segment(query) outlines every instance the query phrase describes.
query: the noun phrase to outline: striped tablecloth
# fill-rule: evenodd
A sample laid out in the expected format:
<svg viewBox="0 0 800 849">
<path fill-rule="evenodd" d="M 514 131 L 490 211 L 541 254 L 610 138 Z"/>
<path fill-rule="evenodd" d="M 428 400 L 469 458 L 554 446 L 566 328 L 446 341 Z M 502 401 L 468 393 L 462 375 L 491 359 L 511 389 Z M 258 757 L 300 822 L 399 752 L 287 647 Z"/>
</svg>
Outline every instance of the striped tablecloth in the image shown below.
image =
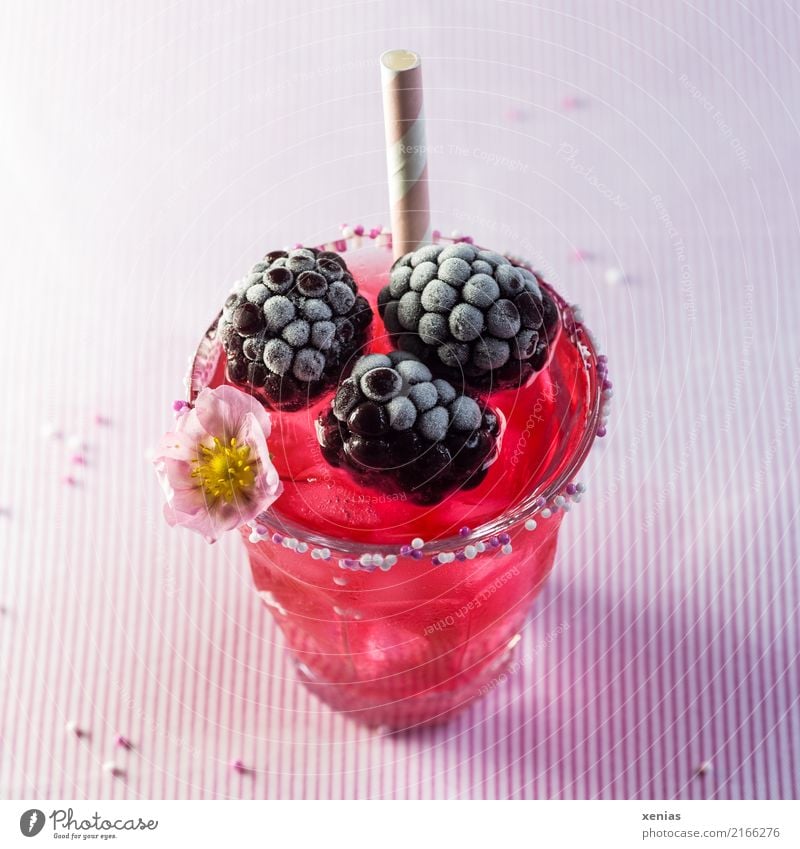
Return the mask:
<svg viewBox="0 0 800 849">
<path fill-rule="evenodd" d="M 800 15 L 791 2 L 482 2 L 451 4 L 369 2 L 272 4 L 243 1 L 35 4 L 19 0 L 0 8 L 2 124 L 2 353 L 6 371 L 0 448 L 0 797 L 311 798 L 787 798 L 800 793 L 798 448 L 800 367 L 797 188 Z M 530 256 L 571 300 L 578 301 L 609 353 L 617 398 L 609 435 L 589 460 L 587 498 L 564 524 L 558 566 L 535 610 L 509 681 L 445 728 L 383 737 L 331 714 L 297 684 L 275 628 L 252 591 L 243 551 L 235 537 L 211 547 L 162 523 L 160 495 L 146 454 L 169 423 L 188 355 L 232 280 L 263 251 L 295 240 L 322 241 L 341 223 L 387 223 L 378 54 L 402 45 L 424 55 L 434 222 L 469 233 L 484 244 Z"/>
</svg>

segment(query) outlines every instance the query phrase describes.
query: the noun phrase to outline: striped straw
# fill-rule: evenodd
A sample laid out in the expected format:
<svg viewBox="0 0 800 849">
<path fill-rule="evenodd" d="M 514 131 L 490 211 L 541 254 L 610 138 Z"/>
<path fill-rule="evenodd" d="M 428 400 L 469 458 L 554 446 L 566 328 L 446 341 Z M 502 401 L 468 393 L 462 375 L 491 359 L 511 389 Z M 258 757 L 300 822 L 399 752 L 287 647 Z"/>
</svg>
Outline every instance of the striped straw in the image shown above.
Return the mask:
<svg viewBox="0 0 800 849">
<path fill-rule="evenodd" d="M 392 243 L 395 258 L 430 241 L 430 210 L 428 188 L 427 150 L 425 142 L 421 64 L 419 54 L 406 50 L 390 50 L 381 55 L 381 67 L 387 160 L 391 213 Z"/>
</svg>

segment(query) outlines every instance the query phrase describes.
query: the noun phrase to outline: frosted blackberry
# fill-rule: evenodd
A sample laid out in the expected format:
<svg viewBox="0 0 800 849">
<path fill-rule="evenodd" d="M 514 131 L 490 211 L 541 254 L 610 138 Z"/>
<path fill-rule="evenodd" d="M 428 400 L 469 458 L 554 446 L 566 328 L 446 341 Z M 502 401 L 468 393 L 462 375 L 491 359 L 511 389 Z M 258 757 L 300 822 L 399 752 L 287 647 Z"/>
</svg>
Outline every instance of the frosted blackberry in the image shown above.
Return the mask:
<svg viewBox="0 0 800 849">
<path fill-rule="evenodd" d="M 487 390 L 522 385 L 546 366 L 561 325 L 559 308 L 552 293 L 539 277 L 529 270 L 515 265 L 498 253 L 462 243 L 448 246 L 426 246 L 399 258 L 392 267 L 389 282 L 378 295 L 378 311 L 394 344 L 420 358 L 437 374 L 456 384 Z"/>
<path fill-rule="evenodd" d="M 360 294 L 343 258 L 334 252 L 304 248 L 290 251 L 272 251 L 257 263 L 225 300 L 217 334 L 227 356 L 227 377 L 232 383 L 247 387 L 272 409 L 295 410 L 307 405 L 327 389 L 339 383 L 350 364 L 367 342 L 372 313 L 368 303 Z"/>
<path fill-rule="evenodd" d="M 345 467 L 363 484 L 391 492 L 400 490 L 418 504 L 436 504 L 452 491 L 476 487 L 499 454 L 499 425 L 497 415 L 474 399 L 458 392 L 452 384 L 442 378 L 434 378 L 428 366 L 405 352 L 394 351 L 389 354 L 369 354 L 356 361 L 349 377 L 341 382 L 329 410 L 320 415 L 316 423 L 317 436 L 324 456 L 332 465 Z"/>
</svg>

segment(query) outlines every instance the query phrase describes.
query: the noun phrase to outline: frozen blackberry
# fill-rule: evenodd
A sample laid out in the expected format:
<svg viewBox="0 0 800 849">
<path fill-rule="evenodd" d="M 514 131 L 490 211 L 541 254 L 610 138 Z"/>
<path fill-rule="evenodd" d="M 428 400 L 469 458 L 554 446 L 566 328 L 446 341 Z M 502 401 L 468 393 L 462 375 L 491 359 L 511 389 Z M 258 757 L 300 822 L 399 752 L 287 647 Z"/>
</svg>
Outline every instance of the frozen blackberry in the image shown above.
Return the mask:
<svg viewBox="0 0 800 849">
<path fill-rule="evenodd" d="M 462 243 L 446 247 L 427 246 L 399 258 L 392 267 L 389 282 L 378 295 L 378 310 L 390 336 L 398 347 L 419 357 L 438 374 L 455 384 L 486 390 L 521 385 L 545 367 L 560 328 L 560 312 L 554 297 L 540 278 L 528 269 L 515 265 L 498 253 Z"/>
<path fill-rule="evenodd" d="M 499 454 L 499 425 L 497 415 L 470 396 L 459 393 L 452 384 L 441 378 L 434 379 L 430 369 L 424 363 L 404 352 L 394 351 L 389 354 L 372 354 L 361 357 L 353 366 L 350 377 L 341 382 L 329 410 L 320 415 L 316 423 L 317 436 L 324 456 L 332 465 L 346 467 L 364 484 L 392 492 L 401 490 L 415 503 L 436 504 L 452 491 L 477 486 Z"/>
<path fill-rule="evenodd" d="M 270 408 L 285 410 L 299 410 L 342 379 L 343 373 L 367 342 L 372 312 L 366 299 L 361 296 L 343 258 L 334 252 L 303 248 L 290 251 L 273 251 L 257 263 L 226 299 L 219 324 L 218 336 L 227 356 L 227 377 L 231 382 L 249 388 Z"/>
</svg>

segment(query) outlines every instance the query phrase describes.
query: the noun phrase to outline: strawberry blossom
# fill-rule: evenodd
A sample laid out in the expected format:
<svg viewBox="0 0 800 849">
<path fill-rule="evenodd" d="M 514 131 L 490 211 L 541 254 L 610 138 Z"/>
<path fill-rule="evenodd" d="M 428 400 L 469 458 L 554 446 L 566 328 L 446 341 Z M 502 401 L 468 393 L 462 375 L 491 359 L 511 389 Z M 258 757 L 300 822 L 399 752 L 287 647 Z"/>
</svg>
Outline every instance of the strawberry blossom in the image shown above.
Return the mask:
<svg viewBox="0 0 800 849">
<path fill-rule="evenodd" d="M 208 542 L 214 542 L 222 534 L 250 521 L 272 504 L 281 495 L 282 485 L 267 448 L 267 440 L 271 431 L 271 417 L 255 399 L 230 385 L 212 389 L 205 388 L 198 395 L 193 407 L 181 411 L 174 429 L 162 438 L 155 464 L 158 477 L 166 497 L 164 516 L 171 526 L 183 526 L 202 534 Z"/>
</svg>

